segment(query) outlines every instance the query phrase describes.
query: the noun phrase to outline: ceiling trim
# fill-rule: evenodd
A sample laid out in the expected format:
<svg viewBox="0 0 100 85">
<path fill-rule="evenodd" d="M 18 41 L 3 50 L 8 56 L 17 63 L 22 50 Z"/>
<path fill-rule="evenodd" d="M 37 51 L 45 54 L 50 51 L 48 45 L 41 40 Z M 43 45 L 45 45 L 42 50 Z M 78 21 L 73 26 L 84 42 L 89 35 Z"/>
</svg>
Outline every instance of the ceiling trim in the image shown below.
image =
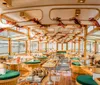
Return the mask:
<svg viewBox="0 0 100 85">
<path fill-rule="evenodd" d="M 51 18 L 50 14 L 51 16 L 51 11 L 54 10 L 61 10 L 66 9 L 64 10 L 71 9 L 79 9 L 77 8 L 52 8 L 51 10 L 50 8 L 49 15 L 50 20 L 55 21 Z M 94 17 L 98 16 L 99 14 L 100 16 L 100 10 L 97 8 L 79 8 L 80 10 L 83 9 L 93 9 L 98 11 L 98 14 L 95 16 Z M 63 21 L 70 21 L 67 19 L 60 19 Z M 80 20 L 83 21 L 89 21 L 87 20 Z M 74 16 L 73 15 L 73 17 L 74 17 Z"/>
<path fill-rule="evenodd" d="M 38 20 L 42 20 L 43 18 L 43 11 L 40 9 L 28 9 L 30 10 L 27 9 L 25 10 L 17 11 L 13 12 L 15 11 L 12 12 L 2 13 L 2 16 L 7 16 L 4 14 L 7 14 L 19 12 L 29 11 L 34 10 L 40 10 L 42 15 L 41 19 Z"/>
<path fill-rule="evenodd" d="M 3 9 L 4 11 L 4 13 L 11 13 L 9 12 L 5 12 L 8 11 L 17 12 L 17 10 L 19 10 L 22 11 L 20 10 L 24 11 L 26 9 L 30 9 L 28 8 L 33 9 L 35 8 L 33 7 L 45 7 L 58 6 L 94 6 L 92 7 L 97 6 L 95 7 L 100 6 L 100 4 L 50 4 L 48 5 L 43 5 L 31 6 L 22 7 L 18 7 L 7 9 Z"/>
<path fill-rule="evenodd" d="M 98 28 L 94 28 L 94 29 L 87 33 L 87 36 L 91 35 L 99 30 L 100 30 L 99 26 Z"/>
<path fill-rule="evenodd" d="M 0 39 L 7 40 L 9 40 L 9 38 L 2 36 L 0 36 Z"/>
</svg>

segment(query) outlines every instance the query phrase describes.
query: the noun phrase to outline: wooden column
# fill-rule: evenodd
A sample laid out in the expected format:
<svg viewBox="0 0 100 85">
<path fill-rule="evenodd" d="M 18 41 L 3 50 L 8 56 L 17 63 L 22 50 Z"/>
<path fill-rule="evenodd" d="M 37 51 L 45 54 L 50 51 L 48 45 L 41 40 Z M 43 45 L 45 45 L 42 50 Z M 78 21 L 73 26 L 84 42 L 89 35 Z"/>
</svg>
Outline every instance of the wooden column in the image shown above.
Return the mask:
<svg viewBox="0 0 100 85">
<path fill-rule="evenodd" d="M 95 41 L 94 44 L 94 54 L 96 54 L 97 50 L 97 41 Z"/>
<path fill-rule="evenodd" d="M 68 41 L 66 44 L 66 50 L 68 50 Z"/>
<path fill-rule="evenodd" d="M 47 53 L 47 42 L 45 42 L 45 50 Z"/>
<path fill-rule="evenodd" d="M 87 26 L 85 26 L 84 29 L 84 56 L 86 59 L 86 52 L 88 51 L 86 51 L 87 39 L 86 40 L 87 34 Z"/>
<path fill-rule="evenodd" d="M 30 55 L 30 28 L 28 28 L 28 35 L 27 46 L 27 54 Z"/>
<path fill-rule="evenodd" d="M 74 42 L 74 53 L 76 50 L 76 42 Z"/>
<path fill-rule="evenodd" d="M 80 55 L 80 37 L 78 40 L 78 52 Z"/>
<path fill-rule="evenodd" d="M 58 43 L 56 43 L 56 51 L 58 51 Z"/>
<path fill-rule="evenodd" d="M 73 51 L 73 42 L 71 42 L 71 51 Z"/>
<path fill-rule="evenodd" d="M 8 43 L 8 49 L 9 55 L 12 55 L 12 47 L 11 38 L 9 38 Z"/>
<path fill-rule="evenodd" d="M 26 51 L 26 55 L 28 52 L 28 45 L 27 47 L 28 43 L 29 42 L 25 41 Z"/>
<path fill-rule="evenodd" d="M 39 50 L 39 41 L 37 42 L 38 44 L 38 52 Z"/>
<path fill-rule="evenodd" d="M 61 43 L 61 48 L 63 51 L 63 43 Z"/>
</svg>

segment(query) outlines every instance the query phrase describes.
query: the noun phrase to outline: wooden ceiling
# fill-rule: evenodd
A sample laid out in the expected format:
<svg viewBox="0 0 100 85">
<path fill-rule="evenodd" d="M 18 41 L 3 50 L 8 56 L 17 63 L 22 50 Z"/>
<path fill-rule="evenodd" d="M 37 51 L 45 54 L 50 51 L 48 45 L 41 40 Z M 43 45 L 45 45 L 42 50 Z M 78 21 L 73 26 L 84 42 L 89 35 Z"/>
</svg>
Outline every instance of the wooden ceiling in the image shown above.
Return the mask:
<svg viewBox="0 0 100 85">
<path fill-rule="evenodd" d="M 33 39 L 34 39 L 39 38 L 37 39 L 38 41 L 40 36 L 41 38 L 41 35 L 43 39 L 46 36 L 51 37 L 47 40 L 53 39 L 53 40 L 61 42 L 61 41 L 66 42 L 68 41 L 78 34 L 82 33 L 83 32 L 83 28 L 79 29 L 74 23 L 73 21 L 69 21 L 69 19 L 76 16 L 76 11 L 77 9 L 81 11 L 79 11 L 79 15 L 78 17 L 82 24 L 85 25 L 90 26 L 94 25 L 92 23 L 87 20 L 92 17 L 96 19 L 98 19 L 100 16 L 100 0 L 83 0 L 84 3 L 81 3 L 81 0 L 1 0 L 0 3 L 0 5 L 2 17 L 7 17 L 5 18 L 16 22 L 17 22 L 18 25 L 23 26 L 28 26 L 26 27 L 30 28 L 30 38 Z M 30 21 L 27 22 L 27 20 L 34 18 L 37 18 L 42 23 L 47 25 L 50 24 L 51 26 L 49 27 L 41 28 L 37 25 L 34 23 Z M 58 22 L 54 21 L 53 19 L 57 17 L 60 17 L 63 23 L 66 25 L 64 29 L 62 26 L 57 26 Z M 13 35 L 14 35 L 18 36 L 18 32 L 16 32 L 17 34 L 11 33 L 10 32 L 10 37 L 11 39 Z M 27 32 L 25 32 L 25 30 L 22 29 L 17 31 L 25 33 L 27 34 Z M 34 35 L 34 31 L 35 33 L 35 35 L 40 33 L 42 34 L 38 35 L 39 37 L 33 37 Z M 4 32 L 3 31 L 0 35 L 1 36 L 6 35 L 8 35 Z M 12 26 L 9 28 L 14 30 Z M 26 37 L 25 37 L 26 39 L 28 38 Z M 8 36 L 4 36 L 6 37 Z M 63 37 L 64 36 L 66 37 Z"/>
</svg>

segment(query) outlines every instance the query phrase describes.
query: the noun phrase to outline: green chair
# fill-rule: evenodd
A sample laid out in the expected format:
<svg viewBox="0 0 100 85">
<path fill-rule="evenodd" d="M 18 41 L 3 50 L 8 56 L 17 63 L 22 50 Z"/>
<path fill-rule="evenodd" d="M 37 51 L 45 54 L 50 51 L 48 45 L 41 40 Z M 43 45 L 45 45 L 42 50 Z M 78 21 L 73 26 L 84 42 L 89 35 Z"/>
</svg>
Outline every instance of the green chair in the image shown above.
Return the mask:
<svg viewBox="0 0 100 85">
<path fill-rule="evenodd" d="M 76 78 L 77 84 L 78 85 L 99 85 L 93 80 L 92 76 L 88 75 L 80 75 Z"/>
<path fill-rule="evenodd" d="M 20 73 L 18 71 L 8 70 L 7 69 L 6 74 L 0 75 L 0 85 L 16 85 L 17 83 L 18 77 L 19 79 Z"/>
<path fill-rule="evenodd" d="M 73 57 L 75 58 L 71 58 L 71 60 L 79 60 L 79 58 Z"/>
<path fill-rule="evenodd" d="M 82 65 L 78 62 L 72 62 L 72 65 L 80 66 Z"/>
<path fill-rule="evenodd" d="M 35 61 L 31 60 L 23 63 L 28 64 L 36 64 L 40 63 L 40 60 L 33 60 Z"/>
</svg>

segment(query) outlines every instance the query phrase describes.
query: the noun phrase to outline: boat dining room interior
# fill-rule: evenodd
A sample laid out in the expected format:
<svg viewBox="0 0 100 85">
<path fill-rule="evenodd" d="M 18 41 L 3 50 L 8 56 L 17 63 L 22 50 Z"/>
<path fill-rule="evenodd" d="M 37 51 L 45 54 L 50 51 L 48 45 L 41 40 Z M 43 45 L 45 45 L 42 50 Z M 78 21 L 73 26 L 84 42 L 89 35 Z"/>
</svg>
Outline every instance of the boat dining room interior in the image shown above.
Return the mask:
<svg viewBox="0 0 100 85">
<path fill-rule="evenodd" d="M 100 30 L 100 0 L 0 0 L 0 85 L 100 85 Z"/>
</svg>

